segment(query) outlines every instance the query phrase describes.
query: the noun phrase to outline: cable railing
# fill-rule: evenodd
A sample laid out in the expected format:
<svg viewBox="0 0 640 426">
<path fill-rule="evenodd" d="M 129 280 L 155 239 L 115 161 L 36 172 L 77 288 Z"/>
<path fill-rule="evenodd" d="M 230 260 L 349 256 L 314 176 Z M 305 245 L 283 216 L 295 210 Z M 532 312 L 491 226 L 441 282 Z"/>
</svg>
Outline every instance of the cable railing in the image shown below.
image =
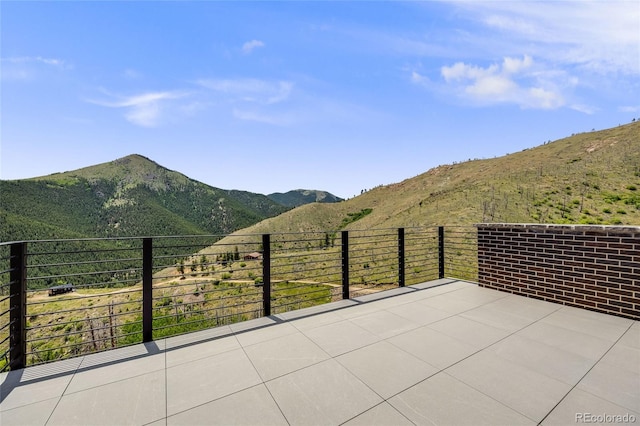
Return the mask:
<svg viewBox="0 0 640 426">
<path fill-rule="evenodd" d="M 399 287 L 408 286 L 447 276 L 473 281 L 477 279 L 477 253 L 476 230 L 472 227 L 428 227 L 294 233 L 248 234 L 101 239 L 47 240 L 0 243 L 0 370 L 5 371 L 134 344 L 304 308 Z"/>
</svg>

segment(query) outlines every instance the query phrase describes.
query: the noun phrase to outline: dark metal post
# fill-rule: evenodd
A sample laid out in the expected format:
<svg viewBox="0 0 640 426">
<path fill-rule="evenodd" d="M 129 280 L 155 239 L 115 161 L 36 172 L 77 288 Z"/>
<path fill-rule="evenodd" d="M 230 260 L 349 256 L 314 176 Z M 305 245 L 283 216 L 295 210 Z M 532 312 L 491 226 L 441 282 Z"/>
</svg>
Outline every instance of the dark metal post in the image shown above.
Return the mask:
<svg viewBox="0 0 640 426">
<path fill-rule="evenodd" d="M 342 257 L 342 295 L 343 299 L 350 299 L 349 282 L 349 259 L 348 236 L 348 231 L 341 231 Z"/>
<path fill-rule="evenodd" d="M 270 234 L 262 234 L 263 258 L 263 316 L 271 316 L 271 264 L 270 241 Z"/>
<path fill-rule="evenodd" d="M 398 228 L 398 267 L 399 287 L 405 287 L 405 237 L 404 228 Z"/>
<path fill-rule="evenodd" d="M 13 370 L 24 368 L 26 364 L 27 343 L 26 334 L 26 302 L 27 280 L 27 242 L 13 243 L 10 249 L 10 369 Z"/>
<path fill-rule="evenodd" d="M 149 342 L 153 340 L 153 257 L 152 238 L 143 238 L 143 269 L 142 273 L 143 277 L 142 302 L 143 342 Z"/>
<path fill-rule="evenodd" d="M 439 273 L 438 275 L 440 279 L 445 278 L 445 263 L 444 228 L 443 226 L 438 226 L 438 266 Z"/>
</svg>

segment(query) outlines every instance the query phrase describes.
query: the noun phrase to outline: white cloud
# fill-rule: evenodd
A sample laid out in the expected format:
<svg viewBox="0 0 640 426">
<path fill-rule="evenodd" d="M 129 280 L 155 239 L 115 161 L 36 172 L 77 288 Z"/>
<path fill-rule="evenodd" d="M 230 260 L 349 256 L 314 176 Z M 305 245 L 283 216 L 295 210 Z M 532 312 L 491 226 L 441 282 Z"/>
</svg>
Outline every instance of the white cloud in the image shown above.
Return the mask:
<svg viewBox="0 0 640 426">
<path fill-rule="evenodd" d="M 129 121 L 134 124 L 144 127 L 156 127 L 161 124 L 162 113 L 166 106 L 168 101 L 183 98 L 189 95 L 187 92 L 176 91 L 160 92 L 151 92 L 133 96 L 125 97 L 113 95 L 105 91 L 104 93 L 112 97 L 118 99 L 113 101 L 95 100 L 87 100 L 87 102 L 106 107 L 115 108 L 124 108 L 126 111 L 124 116 Z"/>
<path fill-rule="evenodd" d="M 511 55 L 522 52 L 523 46 L 534 56 L 545 62 L 561 66 L 575 66 L 589 72 L 640 75 L 640 8 L 637 1 L 611 0 L 607 1 L 500 1 L 443 0 L 450 2 L 471 20 L 479 23 L 480 29 L 474 35 L 477 43 L 483 50 L 504 55 Z"/>
<path fill-rule="evenodd" d="M 547 75 L 544 70 L 536 69 L 534 61 L 530 56 L 526 55 L 521 58 L 505 57 L 501 64 L 491 64 L 485 68 L 460 62 L 441 68 L 441 75 L 459 97 L 480 105 L 488 105 L 506 103 L 515 104 L 523 108 L 546 109 L 555 109 L 565 105 L 566 101 L 560 90 L 551 82 L 546 79 Z"/>
<path fill-rule="evenodd" d="M 428 77 L 421 74 L 414 70 L 415 71 L 411 71 L 411 76 L 410 78 L 412 83 L 422 85 L 424 86 L 428 85 L 430 81 Z"/>
<path fill-rule="evenodd" d="M 440 85 L 430 74 L 432 85 L 424 84 L 430 81 L 419 74 L 410 74 L 410 81 L 434 92 L 456 97 L 474 105 L 514 104 L 524 108 L 546 109 L 567 108 L 590 114 L 602 108 L 590 104 L 589 96 L 598 91 L 607 91 L 608 96 L 628 97 L 630 90 L 637 90 L 637 80 L 640 75 L 640 10 L 637 1 L 614 0 L 562 1 L 505 1 L 439 0 L 455 9 L 455 19 L 460 19 L 457 28 L 446 35 L 436 33 L 433 38 L 440 41 L 450 54 L 437 56 L 444 59 L 456 57 L 440 68 Z M 503 57 L 503 61 L 487 64 L 486 58 L 493 60 Z"/>
<path fill-rule="evenodd" d="M 294 83 L 287 81 L 271 81 L 255 79 L 202 79 L 195 82 L 201 86 L 221 93 L 227 94 L 237 101 L 254 102 L 264 104 L 274 104 L 282 102 L 288 99 L 293 89 Z"/>
<path fill-rule="evenodd" d="M 517 58 L 513 58 L 505 57 L 502 68 L 504 73 L 509 74 L 516 74 L 531 67 L 533 63 L 532 59 L 529 55 L 525 55 L 522 60 Z"/>
<path fill-rule="evenodd" d="M 244 54 L 251 54 L 254 49 L 264 47 L 265 43 L 259 40 L 252 40 L 244 43 L 242 47 L 242 50 Z"/>
</svg>

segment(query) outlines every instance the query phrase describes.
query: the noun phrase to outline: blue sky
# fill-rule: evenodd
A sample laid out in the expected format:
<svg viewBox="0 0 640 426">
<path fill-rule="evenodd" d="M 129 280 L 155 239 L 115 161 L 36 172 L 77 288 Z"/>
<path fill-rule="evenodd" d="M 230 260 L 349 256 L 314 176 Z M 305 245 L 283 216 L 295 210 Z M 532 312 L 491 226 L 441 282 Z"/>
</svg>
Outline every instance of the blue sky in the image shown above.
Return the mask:
<svg viewBox="0 0 640 426">
<path fill-rule="evenodd" d="M 640 5 L 639 1 L 471 1 L 386 2 L 382 1 L 306 2 L 1 2 L 1 114 L 0 179 L 18 179 L 71 170 L 137 153 L 212 186 L 267 194 L 299 188 L 327 190 L 346 199 L 378 185 L 399 182 L 441 164 L 504 155 L 576 133 L 616 126 L 640 117 Z"/>
</svg>

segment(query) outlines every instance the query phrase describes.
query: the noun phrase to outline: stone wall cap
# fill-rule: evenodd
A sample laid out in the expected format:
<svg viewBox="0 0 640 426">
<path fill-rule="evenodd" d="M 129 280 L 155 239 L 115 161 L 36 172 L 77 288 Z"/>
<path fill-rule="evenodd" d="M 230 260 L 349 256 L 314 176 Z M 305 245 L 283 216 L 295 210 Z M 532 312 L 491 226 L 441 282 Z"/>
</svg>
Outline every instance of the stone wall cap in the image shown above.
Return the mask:
<svg viewBox="0 0 640 426">
<path fill-rule="evenodd" d="M 551 224 L 529 223 L 478 223 L 473 225 L 477 228 L 507 228 L 511 229 L 515 228 L 541 230 L 569 230 L 573 231 L 588 232 L 631 233 L 640 233 L 640 226 L 614 225 L 595 225 L 573 224 Z"/>
</svg>

